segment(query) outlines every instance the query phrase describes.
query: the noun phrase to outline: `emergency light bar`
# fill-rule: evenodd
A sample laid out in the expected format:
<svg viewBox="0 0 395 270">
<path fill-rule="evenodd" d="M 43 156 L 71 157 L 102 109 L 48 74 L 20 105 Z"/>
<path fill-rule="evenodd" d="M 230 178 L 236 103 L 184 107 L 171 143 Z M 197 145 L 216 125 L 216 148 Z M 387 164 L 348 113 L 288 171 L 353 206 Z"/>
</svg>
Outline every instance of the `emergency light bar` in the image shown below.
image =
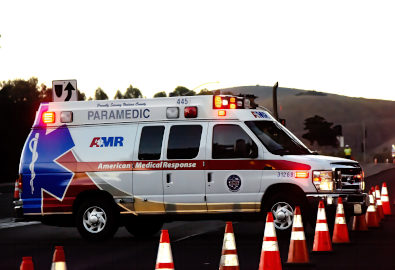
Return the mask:
<svg viewBox="0 0 395 270">
<path fill-rule="evenodd" d="M 243 109 L 244 107 L 244 98 L 242 97 L 226 96 L 222 96 L 214 95 L 213 98 L 213 109 Z"/>
</svg>

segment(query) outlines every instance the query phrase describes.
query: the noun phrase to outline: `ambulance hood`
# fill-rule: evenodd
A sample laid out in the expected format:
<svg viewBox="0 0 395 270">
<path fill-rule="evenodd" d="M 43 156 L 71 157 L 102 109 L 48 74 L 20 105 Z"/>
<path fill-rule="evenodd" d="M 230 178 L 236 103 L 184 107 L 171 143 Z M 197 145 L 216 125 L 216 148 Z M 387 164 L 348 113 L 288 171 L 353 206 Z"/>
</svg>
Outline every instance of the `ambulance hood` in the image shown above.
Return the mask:
<svg viewBox="0 0 395 270">
<path fill-rule="evenodd" d="M 310 165 L 312 170 L 330 170 L 338 164 L 346 165 L 347 164 L 357 164 L 359 163 L 353 160 L 335 157 L 319 155 L 286 155 L 288 156 L 284 156 L 287 160 L 301 163 Z"/>
</svg>

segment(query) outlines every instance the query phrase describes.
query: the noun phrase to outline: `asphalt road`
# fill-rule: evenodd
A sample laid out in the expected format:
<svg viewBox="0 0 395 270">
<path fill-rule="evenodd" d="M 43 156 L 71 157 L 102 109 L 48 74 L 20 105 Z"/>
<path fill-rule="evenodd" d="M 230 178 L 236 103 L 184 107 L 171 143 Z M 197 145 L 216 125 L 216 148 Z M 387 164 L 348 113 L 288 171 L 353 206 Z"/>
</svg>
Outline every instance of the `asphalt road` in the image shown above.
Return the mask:
<svg viewBox="0 0 395 270">
<path fill-rule="evenodd" d="M 159 241 L 159 234 L 149 239 L 139 240 L 131 237 L 125 229 L 121 228 L 117 233 L 114 238 L 106 242 L 92 243 L 82 240 L 75 228 L 64 228 L 52 227 L 38 224 L 34 225 L 12 228 L 0 229 L 0 269 L 18 269 L 23 256 L 32 256 L 36 269 L 50 269 L 53 252 L 55 245 L 63 245 L 65 250 L 68 269 L 154 269 Z M 395 258 L 394 254 L 395 240 L 395 215 L 386 218 L 379 229 L 356 233 L 350 231 L 351 245 L 334 245 L 334 252 L 330 254 L 310 254 L 314 266 L 309 269 L 395 269 Z M 222 245 L 225 224 L 221 221 L 198 221 L 196 222 L 175 222 L 164 225 L 169 230 L 175 269 L 218 269 Z M 238 222 L 234 224 L 236 243 L 241 270 L 258 269 L 264 226 L 264 222 Z M 395 194 L 395 168 L 367 178 L 368 187 L 386 181 L 389 187 L 390 203 L 394 202 Z M 289 240 L 289 235 L 278 235 L 279 239 L 280 253 L 284 263 L 287 259 Z M 314 234 L 313 229 L 309 227 L 305 227 L 308 249 L 312 248 Z M 284 265 L 283 269 L 289 269 Z"/>
</svg>

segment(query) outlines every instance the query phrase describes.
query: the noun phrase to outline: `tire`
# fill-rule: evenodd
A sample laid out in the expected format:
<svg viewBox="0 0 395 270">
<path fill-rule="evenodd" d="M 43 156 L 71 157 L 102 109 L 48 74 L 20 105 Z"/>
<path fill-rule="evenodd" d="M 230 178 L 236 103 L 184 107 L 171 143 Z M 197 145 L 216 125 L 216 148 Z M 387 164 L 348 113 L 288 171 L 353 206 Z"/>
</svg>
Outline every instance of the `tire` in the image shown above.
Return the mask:
<svg viewBox="0 0 395 270">
<path fill-rule="evenodd" d="M 79 206 L 75 216 L 76 220 L 76 225 L 79 232 L 82 237 L 88 240 L 93 241 L 100 241 L 108 239 L 112 237 L 118 229 L 118 225 L 119 215 L 111 203 L 97 199 L 92 198 L 85 201 Z"/>
<path fill-rule="evenodd" d="M 163 226 L 163 222 L 155 220 L 146 220 L 144 221 L 136 219 L 132 219 L 128 220 L 125 224 L 125 227 L 130 234 L 137 238 L 148 238 L 152 236 L 158 232 L 162 227 Z"/>
<path fill-rule="evenodd" d="M 300 206 L 302 214 L 303 224 L 304 228 L 308 224 L 312 225 L 313 220 L 312 219 L 310 212 L 303 202 L 304 201 L 296 199 L 294 194 L 285 195 L 287 194 L 282 194 L 280 195 L 274 196 L 270 198 L 264 209 L 265 209 L 265 218 L 266 216 L 266 212 L 272 212 L 274 221 L 274 225 L 278 232 L 282 233 L 282 232 L 286 233 L 292 231 L 293 218 L 295 206 Z"/>
</svg>

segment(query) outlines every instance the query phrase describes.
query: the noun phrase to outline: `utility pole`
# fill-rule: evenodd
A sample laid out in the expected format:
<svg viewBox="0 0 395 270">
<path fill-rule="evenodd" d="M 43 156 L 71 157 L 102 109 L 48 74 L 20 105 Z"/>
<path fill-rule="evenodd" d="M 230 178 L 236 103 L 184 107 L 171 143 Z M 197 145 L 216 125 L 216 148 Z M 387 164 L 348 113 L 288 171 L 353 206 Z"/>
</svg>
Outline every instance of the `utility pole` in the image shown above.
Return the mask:
<svg viewBox="0 0 395 270">
<path fill-rule="evenodd" d="M 273 87 L 273 106 L 274 116 L 277 121 L 279 119 L 278 115 L 277 102 L 277 94 L 278 82 L 276 82 L 276 83 Z"/>
</svg>

